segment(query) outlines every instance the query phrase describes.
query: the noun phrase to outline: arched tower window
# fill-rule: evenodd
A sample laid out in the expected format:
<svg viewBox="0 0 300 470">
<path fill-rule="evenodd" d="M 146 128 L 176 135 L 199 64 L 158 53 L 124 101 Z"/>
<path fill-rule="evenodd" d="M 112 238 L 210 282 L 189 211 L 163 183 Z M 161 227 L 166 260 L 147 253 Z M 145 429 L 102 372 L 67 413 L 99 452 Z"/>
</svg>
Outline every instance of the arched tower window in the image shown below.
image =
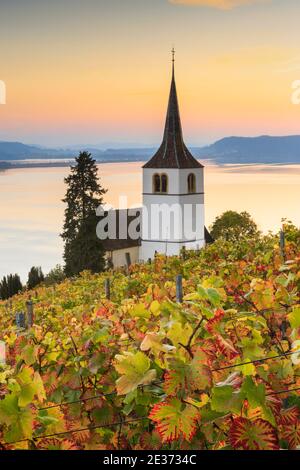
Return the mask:
<svg viewBox="0 0 300 470">
<path fill-rule="evenodd" d="M 188 175 L 188 180 L 187 178 L 188 186 L 188 193 L 195 193 L 196 191 L 196 181 L 195 174 L 192 173 Z"/>
<path fill-rule="evenodd" d="M 156 193 L 160 193 L 161 191 L 161 179 L 159 174 L 155 174 L 154 176 L 153 174 L 153 192 Z"/>
<path fill-rule="evenodd" d="M 161 192 L 163 193 L 167 193 L 168 191 L 168 176 L 166 174 L 162 174 L 161 177 Z"/>
<path fill-rule="evenodd" d="M 168 191 L 168 176 L 165 174 L 159 175 L 161 174 L 154 174 L 153 177 L 153 192 L 162 194 L 163 193 L 167 193 Z"/>
</svg>

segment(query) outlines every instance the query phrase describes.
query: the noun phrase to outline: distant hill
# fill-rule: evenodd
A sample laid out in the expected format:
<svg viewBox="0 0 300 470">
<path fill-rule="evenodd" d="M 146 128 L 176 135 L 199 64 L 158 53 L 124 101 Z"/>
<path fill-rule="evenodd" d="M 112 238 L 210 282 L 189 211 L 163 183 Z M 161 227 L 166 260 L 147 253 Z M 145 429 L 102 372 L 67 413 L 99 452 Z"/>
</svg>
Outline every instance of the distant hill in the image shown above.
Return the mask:
<svg viewBox="0 0 300 470">
<path fill-rule="evenodd" d="M 270 136 L 248 137 L 227 137 L 217 141 L 213 144 L 205 147 L 192 147 L 191 150 L 194 155 L 200 159 L 210 159 L 219 164 L 280 163 L 300 163 L 300 135 L 293 136 L 280 136 L 276 137 Z M 45 148 L 33 145 L 28 145 L 18 142 L 0 142 L 0 160 L 3 168 L 5 162 L 16 162 L 19 160 L 30 159 L 73 158 L 78 154 L 80 147 L 76 148 Z M 147 161 L 154 153 L 157 148 L 124 148 L 103 150 L 92 146 L 82 146 L 82 150 L 86 150 L 91 152 L 96 160 L 106 162 L 139 161 Z"/>
<path fill-rule="evenodd" d="M 272 137 L 270 136 L 250 137 L 228 137 L 220 140 L 209 146 L 201 148 L 194 149 L 195 156 L 202 158 L 210 158 L 220 164 L 231 163 L 300 163 L 300 136 L 296 135 L 294 136 Z"/>
<path fill-rule="evenodd" d="M 19 160 L 34 158 L 65 158 L 68 156 L 73 156 L 74 152 L 68 150 L 60 149 L 49 149 L 38 146 L 32 145 L 28 145 L 18 142 L 0 142 L 0 160 L 4 161 Z"/>
</svg>

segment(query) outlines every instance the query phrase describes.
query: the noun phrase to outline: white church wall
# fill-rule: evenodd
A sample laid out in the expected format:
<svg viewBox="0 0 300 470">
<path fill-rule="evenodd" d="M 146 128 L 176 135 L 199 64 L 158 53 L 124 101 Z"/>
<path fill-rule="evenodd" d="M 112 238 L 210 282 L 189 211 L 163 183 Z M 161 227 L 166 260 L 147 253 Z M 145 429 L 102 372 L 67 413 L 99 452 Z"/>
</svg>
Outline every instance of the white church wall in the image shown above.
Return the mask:
<svg viewBox="0 0 300 470">
<path fill-rule="evenodd" d="M 142 220 L 142 240 L 154 239 L 153 240 L 187 241 L 204 238 L 204 200 L 202 195 L 170 196 L 166 198 L 159 195 L 144 196 L 144 204 Z"/>
<path fill-rule="evenodd" d="M 196 176 L 196 193 L 204 193 L 204 173 L 203 168 L 189 169 L 147 169 L 143 169 L 143 193 L 147 195 L 149 194 L 153 194 L 153 176 L 156 174 L 166 174 L 168 177 L 168 195 L 182 195 L 188 193 L 188 175 L 192 173 Z"/>
<path fill-rule="evenodd" d="M 163 254 L 167 256 L 175 256 L 179 255 L 183 247 L 187 250 L 197 250 L 203 248 L 205 245 L 205 239 L 193 242 L 187 243 L 179 243 L 153 242 L 143 242 L 140 251 L 140 256 L 141 260 L 146 261 L 150 258 L 150 259 L 154 259 L 155 253 Z"/>
<path fill-rule="evenodd" d="M 140 251 L 140 258 L 145 261 L 154 256 L 155 252 L 163 253 L 169 256 L 179 254 L 183 246 L 187 249 L 197 249 L 205 246 L 204 224 L 205 220 L 204 205 L 204 185 L 203 168 L 183 169 L 158 169 L 148 168 L 143 170 L 143 206 L 144 206 L 142 218 L 142 245 Z M 168 194 L 153 193 L 153 176 L 156 174 L 164 174 L 168 175 Z M 194 173 L 196 180 L 196 193 L 188 194 L 188 174 Z"/>
<path fill-rule="evenodd" d="M 105 258 L 112 261 L 113 265 L 115 268 L 122 267 L 126 265 L 126 253 L 130 254 L 131 263 L 133 264 L 138 262 L 140 258 L 140 248 L 141 247 L 137 246 L 136 247 L 132 247 L 111 251 L 109 251 L 105 253 Z"/>
</svg>

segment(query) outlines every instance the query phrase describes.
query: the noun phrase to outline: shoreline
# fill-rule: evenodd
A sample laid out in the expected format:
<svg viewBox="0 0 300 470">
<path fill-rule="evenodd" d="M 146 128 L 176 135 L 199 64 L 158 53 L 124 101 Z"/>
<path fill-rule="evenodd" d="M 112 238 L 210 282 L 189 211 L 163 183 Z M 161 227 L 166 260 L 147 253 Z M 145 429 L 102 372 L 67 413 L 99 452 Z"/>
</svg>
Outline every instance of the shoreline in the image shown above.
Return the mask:
<svg viewBox="0 0 300 470">
<path fill-rule="evenodd" d="M 51 162 L 48 161 L 44 163 L 39 161 L 40 162 L 24 162 L 20 163 L 0 162 L 0 171 L 7 171 L 17 169 L 57 168 L 70 167 L 76 160 L 59 162 L 60 161 Z M 222 163 L 211 159 L 200 159 L 207 165 L 212 165 L 220 167 L 225 169 L 228 168 L 249 167 L 262 165 L 267 167 L 274 166 L 278 167 L 295 165 L 296 166 L 300 165 L 300 162 L 254 162 L 256 161 L 243 163 L 231 162 Z M 96 160 L 96 165 L 119 163 L 123 164 L 128 163 L 135 163 L 148 161 L 140 158 L 138 159 L 132 159 L 100 160 Z"/>
</svg>

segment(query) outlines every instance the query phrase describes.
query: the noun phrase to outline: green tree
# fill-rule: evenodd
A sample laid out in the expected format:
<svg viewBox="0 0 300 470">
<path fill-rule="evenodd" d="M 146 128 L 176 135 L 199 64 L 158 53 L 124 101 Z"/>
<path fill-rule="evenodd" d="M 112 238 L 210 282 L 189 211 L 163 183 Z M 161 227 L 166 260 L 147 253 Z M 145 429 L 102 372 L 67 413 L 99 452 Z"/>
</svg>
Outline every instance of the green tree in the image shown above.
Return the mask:
<svg viewBox="0 0 300 470">
<path fill-rule="evenodd" d="M 282 220 L 282 229 L 284 232 L 285 240 L 297 243 L 299 243 L 300 239 L 300 229 L 296 226 L 294 225 L 292 221 L 288 220 L 284 217 Z"/>
<path fill-rule="evenodd" d="M 0 284 L 0 298 L 3 300 L 5 300 L 9 298 L 8 289 L 8 285 L 6 276 L 4 276 Z"/>
<path fill-rule="evenodd" d="M 65 278 L 66 276 L 63 267 L 59 265 L 57 265 L 46 275 L 45 279 L 45 283 L 46 285 L 50 285 L 62 282 Z"/>
<path fill-rule="evenodd" d="M 213 223 L 210 228 L 210 234 L 215 240 L 219 238 L 223 238 L 227 240 L 236 241 L 240 240 L 241 237 L 253 238 L 258 236 L 260 232 L 259 232 L 256 224 L 251 217 L 249 213 L 244 211 L 240 213 L 233 211 L 225 211 L 222 215 L 217 217 Z"/>
<path fill-rule="evenodd" d="M 65 218 L 62 236 L 64 243 L 64 250 L 65 272 L 68 277 L 78 274 L 84 270 L 89 270 L 95 273 L 103 271 L 105 267 L 104 254 L 102 244 L 96 234 L 96 228 L 98 221 L 96 214 L 96 210 L 98 206 L 103 204 L 103 195 L 107 191 L 100 186 L 96 163 L 89 152 L 81 152 L 76 159 L 76 165 L 71 168 L 71 173 L 65 180 L 67 187 L 67 191 L 63 202 L 67 204 L 65 212 Z"/>
<path fill-rule="evenodd" d="M 41 267 L 32 267 L 28 275 L 28 280 L 27 285 L 28 289 L 32 289 L 43 282 L 44 280 L 44 275 L 42 271 Z"/>
</svg>

